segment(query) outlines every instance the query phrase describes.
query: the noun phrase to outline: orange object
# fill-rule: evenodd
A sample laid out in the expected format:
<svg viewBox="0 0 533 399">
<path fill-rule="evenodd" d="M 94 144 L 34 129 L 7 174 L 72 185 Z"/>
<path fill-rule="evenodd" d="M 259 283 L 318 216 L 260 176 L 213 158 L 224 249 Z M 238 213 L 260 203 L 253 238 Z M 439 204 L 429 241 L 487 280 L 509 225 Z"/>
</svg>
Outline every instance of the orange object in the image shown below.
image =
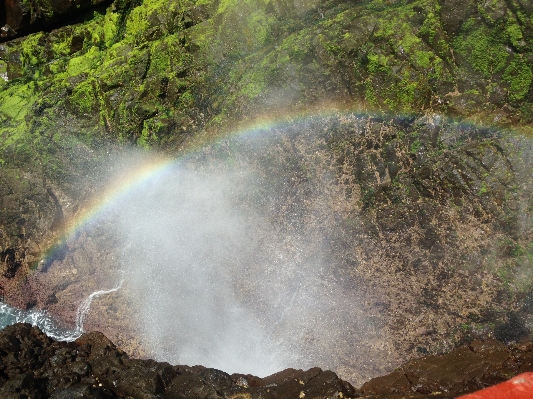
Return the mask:
<svg viewBox="0 0 533 399">
<path fill-rule="evenodd" d="M 528 372 L 526 373 L 520 374 L 513 378 L 507 381 L 470 394 L 458 397 L 457 399 L 533 399 L 533 372 Z"/>
</svg>

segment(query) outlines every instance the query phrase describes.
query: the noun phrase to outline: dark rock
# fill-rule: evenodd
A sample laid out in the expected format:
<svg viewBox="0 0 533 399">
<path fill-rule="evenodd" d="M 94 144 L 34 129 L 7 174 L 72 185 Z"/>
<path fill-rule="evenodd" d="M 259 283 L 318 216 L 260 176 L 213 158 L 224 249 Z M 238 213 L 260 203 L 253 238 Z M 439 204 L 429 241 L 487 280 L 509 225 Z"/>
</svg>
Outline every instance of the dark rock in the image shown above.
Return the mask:
<svg viewBox="0 0 533 399">
<path fill-rule="evenodd" d="M 3 25 L 0 32 L 0 38 L 10 38 L 27 34 L 59 25 L 60 26 L 85 12 L 89 9 L 99 5 L 109 4 L 112 1 L 104 0 L 51 0 L 44 2 L 40 1 L 6 0 L 3 12 L 0 19 Z"/>
<path fill-rule="evenodd" d="M 103 399 L 132 397 L 137 398 L 203 398 L 207 399 L 224 398 L 354 398 L 362 396 L 370 398 L 397 398 L 407 394 L 409 398 L 452 398 L 458 395 L 498 383 L 520 373 L 533 370 L 533 342 L 529 341 L 509 346 L 493 339 L 472 342 L 469 346 L 463 346 L 441 356 L 429 356 L 407 362 L 388 375 L 376 378 L 364 384 L 359 391 L 346 382 L 339 379 L 335 373 L 315 368 L 306 371 L 293 369 L 287 369 L 264 378 L 241 374 L 229 375 L 221 371 L 200 366 L 175 366 L 150 360 L 130 359 L 99 332 L 86 334 L 74 343 L 54 342 L 36 328 L 26 324 L 17 324 L 0 331 L 0 341 L 3 345 L 0 354 L 0 394 L 2 398 L 92 398 Z M 30 364 L 36 352 L 41 352 L 50 359 L 61 358 L 64 362 L 46 361 L 37 366 Z M 96 363 L 114 365 L 113 367 L 97 367 Z"/>
<path fill-rule="evenodd" d="M 453 0 L 440 0 L 441 9 L 440 16 L 444 30 L 449 34 L 452 35 L 456 34 L 459 30 L 464 21 L 468 20 L 476 10 L 475 5 L 469 2 Z"/>
<path fill-rule="evenodd" d="M 6 376 L 7 380 L 0 378 L 0 393 L 3 398 L 18 398 L 24 395 L 37 398 L 96 398 L 100 399 L 117 398 L 223 398 L 231 397 L 256 398 L 305 397 L 321 398 L 340 397 L 353 397 L 357 391 L 349 384 L 339 379 L 335 373 L 317 368 L 306 371 L 289 369 L 263 379 L 249 375 L 230 375 L 218 370 L 201 367 L 173 366 L 151 360 L 130 359 L 100 332 L 86 333 L 73 343 L 55 342 L 49 339 L 40 330 L 27 324 L 17 324 L 0 331 L 0 376 Z M 36 352 L 45 354 L 45 361 L 37 364 L 31 361 L 37 356 Z"/>
<path fill-rule="evenodd" d="M 117 398 L 117 396 L 108 390 L 101 387 L 95 387 L 94 385 L 87 383 L 81 383 L 70 387 L 57 389 L 50 397 L 52 399 L 108 399 Z"/>
<path fill-rule="evenodd" d="M 527 337 L 529 334 L 529 330 L 526 326 L 525 322 L 520 318 L 518 314 L 513 312 L 509 314 L 508 322 L 499 325 L 495 328 L 494 332 L 494 336 L 499 340 L 507 344 L 518 341 L 523 338 Z"/>
</svg>

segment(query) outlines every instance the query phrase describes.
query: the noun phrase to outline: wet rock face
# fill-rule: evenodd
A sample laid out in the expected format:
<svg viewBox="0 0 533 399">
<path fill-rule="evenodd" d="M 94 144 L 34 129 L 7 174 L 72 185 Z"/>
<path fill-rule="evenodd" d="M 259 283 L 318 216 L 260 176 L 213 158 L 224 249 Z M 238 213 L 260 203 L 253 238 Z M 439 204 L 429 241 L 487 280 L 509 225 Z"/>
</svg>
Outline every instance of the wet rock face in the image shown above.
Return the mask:
<svg viewBox="0 0 533 399">
<path fill-rule="evenodd" d="M 404 361 L 427 354 L 442 354 L 465 342 L 491 334 L 507 344 L 527 336 L 533 324 L 533 292 L 529 283 L 532 271 L 532 223 L 527 210 L 532 209 L 533 144 L 527 139 L 510 136 L 498 131 L 458 124 L 439 118 L 381 118 L 373 116 L 344 115 L 340 117 L 309 119 L 304 128 L 295 124 L 272 130 L 263 142 L 249 148 L 244 144 L 203 148 L 189 167 L 207 171 L 206 159 L 231 159 L 233 166 L 256 172 L 261 177 L 253 188 L 243 185 L 243 195 L 234 198 L 241 209 L 253 209 L 266 203 L 271 211 L 267 218 L 278 231 L 291 231 L 304 221 L 309 237 L 327 237 L 319 247 L 315 241 L 296 243 L 308 257 L 301 267 L 313 274 L 312 256 L 330 260 L 327 273 L 351 303 L 361 304 L 361 318 L 343 316 L 338 318 L 346 323 L 339 335 L 330 336 L 312 329 L 313 349 L 320 348 L 321 359 L 307 357 L 305 367 L 319 366 L 334 370 L 344 379 L 356 385 L 392 370 Z M 50 258 L 48 266 L 27 277 L 12 261 L 12 252 L 6 252 L 6 276 L 3 281 L 5 302 L 18 307 L 45 309 L 72 328 L 79 304 L 94 291 L 111 288 L 127 267 L 119 261 L 112 249 L 121 247 L 120 238 L 96 227 L 65 243 L 65 252 Z M 142 340 L 137 317 L 139 308 L 132 290 L 123 289 L 94 301 L 84 329 L 102 331 L 132 356 L 157 357 L 142 350 L 152 347 Z M 256 303 L 270 303 L 259 285 L 272 278 L 265 275 L 261 256 L 268 260 L 268 252 L 255 251 L 252 261 L 246 262 L 247 272 L 241 295 L 257 313 L 264 312 Z M 259 224 L 254 224 L 253 237 L 269 237 Z M 276 245 L 277 250 L 292 254 L 292 248 Z M 358 361 L 367 358 L 364 369 Z M 322 181 L 312 176 L 328 176 Z"/>
<path fill-rule="evenodd" d="M 18 398 L 22 397 L 43 398 L 140 398 L 277 398 L 281 397 L 344 398 L 356 396 L 356 390 L 349 384 L 339 379 L 335 373 L 316 368 L 306 371 L 289 369 L 263 379 L 249 375 L 229 375 L 221 371 L 200 366 L 175 366 L 150 360 L 131 359 L 101 333 L 93 332 L 84 335 L 72 343 L 54 342 L 38 329 L 27 324 L 17 324 L 0 331 L 0 397 L 5 398 Z"/>
<path fill-rule="evenodd" d="M 52 24 L 57 24 L 60 20 L 67 21 L 74 18 L 84 12 L 91 7 L 102 4 L 110 3 L 110 1 L 102 0 L 57 0 L 41 1 L 5 0 L 3 13 L 0 16 L 0 38 L 10 38 L 14 36 L 26 35 L 32 32 L 49 28 Z"/>
<path fill-rule="evenodd" d="M 51 187 L 47 185 L 42 179 L 19 170 L 3 169 L 0 180 L 0 280 L 13 278 L 21 266 L 28 267 L 37 258 L 42 240 L 57 227 L 63 221 L 63 211 L 58 199 Z"/>
<path fill-rule="evenodd" d="M 504 381 L 517 374 L 533 370 L 533 344 L 530 342 L 513 345 L 509 347 L 496 340 L 488 340 L 484 341 L 474 341 L 470 345 L 458 348 L 443 356 L 431 356 L 411 361 L 403 365 L 388 375 L 372 379 L 361 387 L 361 395 L 377 395 L 374 397 L 385 397 L 390 394 L 413 394 L 432 395 L 428 397 L 454 397 L 458 394 L 478 390 Z M 444 396 L 436 396 L 438 391 Z"/>
</svg>

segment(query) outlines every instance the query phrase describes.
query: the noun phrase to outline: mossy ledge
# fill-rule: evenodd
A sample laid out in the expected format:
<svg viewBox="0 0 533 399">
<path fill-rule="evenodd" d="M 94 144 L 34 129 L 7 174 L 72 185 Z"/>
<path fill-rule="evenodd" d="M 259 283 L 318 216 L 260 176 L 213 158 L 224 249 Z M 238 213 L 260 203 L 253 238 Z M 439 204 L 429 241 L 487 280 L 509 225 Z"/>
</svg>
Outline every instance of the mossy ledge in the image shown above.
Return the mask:
<svg viewBox="0 0 533 399">
<path fill-rule="evenodd" d="M 46 33 L 40 32 L 0 45 L 0 108 L 2 151 L 28 146 L 28 142 L 51 131 L 71 135 L 88 142 L 97 137 L 138 143 L 143 146 L 162 146 L 175 145 L 207 127 L 227 126 L 234 120 L 267 114 L 279 109 L 300 110 L 326 102 L 376 111 L 415 112 L 432 111 L 495 125 L 519 127 L 525 132 L 533 129 L 533 82 L 532 9 L 522 2 L 495 1 L 487 8 L 476 1 L 469 1 L 459 6 L 452 1 L 427 0 L 383 2 L 376 0 L 356 4 L 340 1 L 265 1 L 255 2 L 168 0 L 149 1 L 116 1 L 104 11 L 92 11 L 83 22 Z"/>
</svg>

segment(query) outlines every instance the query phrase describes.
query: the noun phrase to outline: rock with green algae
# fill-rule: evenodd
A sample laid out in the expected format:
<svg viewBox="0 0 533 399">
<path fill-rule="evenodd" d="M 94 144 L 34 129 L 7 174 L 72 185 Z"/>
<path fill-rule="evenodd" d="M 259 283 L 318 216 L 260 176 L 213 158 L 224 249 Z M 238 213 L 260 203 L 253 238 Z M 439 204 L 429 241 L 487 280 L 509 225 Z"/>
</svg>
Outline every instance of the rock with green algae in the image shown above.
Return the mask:
<svg viewBox="0 0 533 399">
<path fill-rule="evenodd" d="M 531 130 L 533 94 L 532 10 L 528 2 L 493 2 L 488 6 L 471 0 L 458 8 L 454 2 L 424 0 L 386 3 L 378 0 L 359 4 L 344 1 L 308 2 L 261 1 L 257 2 L 159 0 L 155 2 L 115 2 L 107 10 L 91 12 L 81 23 L 7 42 L 0 46 L 0 71 L 4 79 L 0 115 L 4 123 L 1 131 L 9 143 L 22 140 L 20 132 L 62 132 L 89 140 L 99 136 L 146 145 L 179 146 L 182 141 L 205 128 L 227 126 L 233 121 L 282 110 L 289 112 L 333 102 L 348 107 L 399 112 L 433 111 L 505 125 L 515 125 Z M 12 112 L 13 101 L 21 111 Z"/>
</svg>

